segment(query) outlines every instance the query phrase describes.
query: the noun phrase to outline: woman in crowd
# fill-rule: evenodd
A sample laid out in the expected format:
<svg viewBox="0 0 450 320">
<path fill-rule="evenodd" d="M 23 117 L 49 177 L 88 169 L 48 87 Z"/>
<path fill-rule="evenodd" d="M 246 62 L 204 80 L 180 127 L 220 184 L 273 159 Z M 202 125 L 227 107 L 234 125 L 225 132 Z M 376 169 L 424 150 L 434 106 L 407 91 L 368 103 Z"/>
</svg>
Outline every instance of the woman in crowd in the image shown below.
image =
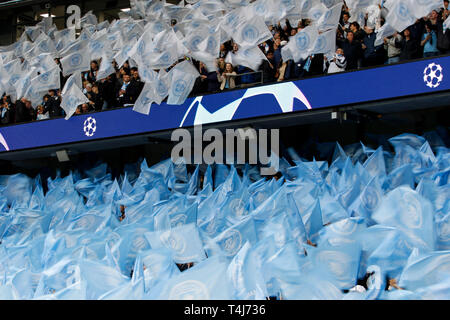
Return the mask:
<svg viewBox="0 0 450 320">
<path fill-rule="evenodd" d="M 231 63 L 227 63 L 225 69 L 225 70 L 220 76 L 220 80 L 221 84 L 220 86 L 220 90 L 230 89 L 234 89 L 236 85 L 235 84 L 235 78 L 237 74 L 236 73 L 233 69 L 233 67 Z"/>
</svg>

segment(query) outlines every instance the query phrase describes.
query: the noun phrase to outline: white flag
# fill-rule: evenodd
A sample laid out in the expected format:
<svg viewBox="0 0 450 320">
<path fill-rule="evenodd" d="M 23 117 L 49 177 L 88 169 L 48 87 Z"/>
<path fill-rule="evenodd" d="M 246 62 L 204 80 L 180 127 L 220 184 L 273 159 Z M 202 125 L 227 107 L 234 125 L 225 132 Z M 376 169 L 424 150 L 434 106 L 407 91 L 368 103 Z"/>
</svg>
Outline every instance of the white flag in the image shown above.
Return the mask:
<svg viewBox="0 0 450 320">
<path fill-rule="evenodd" d="M 47 90 L 60 88 L 60 71 L 58 67 L 56 67 L 46 72 L 42 73 L 35 77 L 31 80 L 35 91 L 47 91 Z"/>
<path fill-rule="evenodd" d="M 115 73 L 115 69 L 112 63 L 113 62 L 112 58 L 109 58 L 105 53 L 101 58 L 101 60 L 100 67 L 96 76 L 97 79 L 100 80 L 105 78 L 109 76 L 110 74 Z"/>
<path fill-rule="evenodd" d="M 236 29 L 231 36 L 239 46 L 244 48 L 248 48 L 256 46 L 261 43 L 272 38 L 273 37 L 270 31 L 264 21 L 261 17 L 256 16 L 249 18 L 238 25 Z"/>
<path fill-rule="evenodd" d="M 155 83 L 146 82 L 139 96 L 136 100 L 133 107 L 133 111 L 135 111 L 149 116 L 151 105 L 154 101 L 155 92 L 153 87 Z"/>
<path fill-rule="evenodd" d="M 63 75 L 66 76 L 71 74 L 77 71 L 86 71 L 90 69 L 90 63 L 91 59 L 87 49 L 83 48 L 82 50 L 71 54 L 61 59 L 61 62 L 63 71 Z"/>
<path fill-rule="evenodd" d="M 66 81 L 64 85 L 64 87 L 61 92 L 62 95 L 66 93 L 70 88 L 73 85 L 79 86 L 78 87 L 80 90 L 82 86 L 81 73 L 77 72 L 76 72 L 70 76 Z"/>
<path fill-rule="evenodd" d="M 19 99 L 23 97 L 26 91 L 31 84 L 31 81 L 32 77 L 35 73 L 35 71 L 30 71 L 30 72 L 22 74 L 22 75 L 17 81 L 15 84 L 16 94 L 17 98 Z"/>
<path fill-rule="evenodd" d="M 290 38 L 290 40 L 287 46 L 292 54 L 294 61 L 298 62 L 299 60 L 304 59 L 310 55 L 313 51 L 317 39 L 319 35 L 317 27 L 312 25 L 303 29 L 294 36 Z"/>
<path fill-rule="evenodd" d="M 409 0 L 410 2 L 410 7 L 412 8 L 414 17 L 418 19 L 419 19 L 426 16 L 431 13 L 435 9 L 439 11 L 440 8 L 443 7 L 443 1 L 441 0 Z"/>
<path fill-rule="evenodd" d="M 79 88 L 75 85 L 71 85 L 69 89 L 63 94 L 62 95 L 61 107 L 62 107 L 66 114 L 66 115 L 65 119 L 68 120 L 75 112 L 77 107 L 82 104 L 84 103 L 88 103 L 89 101 L 88 99 Z"/>
<path fill-rule="evenodd" d="M 333 54 L 336 50 L 336 30 L 329 30 L 318 35 L 314 48 L 312 51 L 312 54 L 317 54 L 321 53 L 326 54 Z"/>
<path fill-rule="evenodd" d="M 337 26 L 338 26 L 342 10 L 343 4 L 342 2 L 341 2 L 328 9 L 321 17 L 318 21 L 319 29 L 321 31 L 332 29 L 336 30 Z"/>
<path fill-rule="evenodd" d="M 52 55 L 48 53 L 43 53 L 33 58 L 30 63 L 31 66 L 37 68 L 37 72 L 43 73 L 52 69 L 59 66 L 56 64 Z"/>
<path fill-rule="evenodd" d="M 386 22 L 390 24 L 393 28 L 400 32 L 402 31 L 411 25 L 415 23 L 416 19 L 414 15 L 414 10 L 411 4 L 408 0 L 399 0 L 394 3 L 390 9 L 388 14 L 386 17 Z"/>
<path fill-rule="evenodd" d="M 382 45 L 384 42 L 384 38 L 389 37 L 395 34 L 396 30 L 391 26 L 390 27 L 389 23 L 385 23 L 382 27 L 378 29 L 376 36 L 376 39 L 374 45 L 377 46 Z"/>
<path fill-rule="evenodd" d="M 240 65 L 245 66 L 253 70 L 253 71 L 257 71 L 263 60 L 267 59 L 261 50 L 257 46 L 252 48 L 244 49 L 239 49 L 236 54 L 228 53 L 227 57 L 227 61 L 231 61 L 232 65 L 235 66 Z"/>
</svg>

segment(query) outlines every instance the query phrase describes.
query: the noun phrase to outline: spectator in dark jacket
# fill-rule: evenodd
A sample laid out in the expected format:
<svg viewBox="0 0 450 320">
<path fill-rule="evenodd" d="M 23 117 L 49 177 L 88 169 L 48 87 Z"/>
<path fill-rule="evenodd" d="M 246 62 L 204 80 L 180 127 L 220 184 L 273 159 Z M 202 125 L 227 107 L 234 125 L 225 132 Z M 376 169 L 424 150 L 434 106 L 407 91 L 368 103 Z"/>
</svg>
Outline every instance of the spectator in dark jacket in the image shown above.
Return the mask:
<svg viewBox="0 0 450 320">
<path fill-rule="evenodd" d="M 101 95 L 104 102 L 103 109 L 107 109 L 116 108 L 117 106 L 116 92 L 119 90 L 118 84 L 116 80 L 116 74 L 112 74 L 107 77 L 106 78 L 101 80 L 99 84 L 99 90 Z"/>
<path fill-rule="evenodd" d="M 344 55 L 347 61 L 347 66 L 346 70 L 352 70 L 357 69 L 358 65 L 358 60 L 361 58 L 362 54 L 362 50 L 361 43 L 357 41 L 355 41 L 353 32 L 349 30 L 347 33 L 347 36 L 345 40 L 341 41 L 338 42 L 338 46 L 342 48 L 344 52 Z"/>
<path fill-rule="evenodd" d="M 411 34 L 409 28 L 408 28 L 403 31 L 403 35 L 402 36 L 403 38 L 400 43 L 401 50 L 400 59 L 401 61 L 419 58 L 420 51 L 419 50 L 419 43 L 411 38 Z"/>
<path fill-rule="evenodd" d="M 28 122 L 33 120 L 32 114 L 30 108 L 32 109 L 31 104 L 29 101 L 24 98 L 20 98 L 22 99 L 16 101 L 16 115 L 15 122 L 18 123 L 24 122 Z"/>
<path fill-rule="evenodd" d="M 270 83 L 275 81 L 276 68 L 274 66 L 274 55 L 273 51 L 269 51 L 267 54 L 267 60 L 263 60 L 263 61 L 259 69 L 262 73 L 263 81 L 265 83 Z"/>
<path fill-rule="evenodd" d="M 120 106 L 122 107 L 128 104 L 134 104 L 134 103 L 138 97 L 138 88 L 137 84 L 131 81 L 131 77 L 129 73 L 125 73 L 123 76 L 123 83 L 117 95 L 119 107 Z"/>
</svg>

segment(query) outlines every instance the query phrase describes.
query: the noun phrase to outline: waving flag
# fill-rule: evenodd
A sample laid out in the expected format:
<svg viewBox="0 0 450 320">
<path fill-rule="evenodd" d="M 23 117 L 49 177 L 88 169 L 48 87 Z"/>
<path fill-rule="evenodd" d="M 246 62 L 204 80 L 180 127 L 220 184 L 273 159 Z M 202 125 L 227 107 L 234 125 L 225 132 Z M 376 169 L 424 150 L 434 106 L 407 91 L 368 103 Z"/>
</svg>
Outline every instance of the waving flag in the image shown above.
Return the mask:
<svg viewBox="0 0 450 320">
<path fill-rule="evenodd" d="M 394 226 L 400 230 L 407 236 L 409 245 L 416 247 L 431 250 L 435 249 L 435 240 L 433 216 L 434 212 L 433 207 L 430 202 L 419 195 L 416 191 L 404 186 L 401 186 L 387 194 L 383 201 L 378 208 L 372 215 L 372 219 L 378 223 L 389 226 Z"/>
<path fill-rule="evenodd" d="M 293 37 L 291 37 L 290 41 L 287 46 L 292 54 L 294 61 L 300 61 L 301 59 L 305 59 L 311 54 L 317 39 L 319 35 L 317 27 L 313 26 L 308 26 L 300 31 Z"/>
<path fill-rule="evenodd" d="M 232 36 L 236 43 L 238 43 L 240 47 L 245 48 L 252 48 L 265 41 L 273 37 L 263 19 L 257 16 L 241 22 L 240 23 L 233 32 Z"/>
<path fill-rule="evenodd" d="M 312 54 L 316 54 L 320 53 L 327 54 L 333 54 L 336 50 L 336 31 L 334 30 L 329 30 L 318 35 L 318 36 L 315 43 L 314 49 L 312 50 Z"/>
<path fill-rule="evenodd" d="M 154 293 L 153 299 L 164 300 L 224 300 L 233 299 L 233 290 L 228 281 L 226 275 L 228 262 L 224 257 L 218 256 L 209 258 L 202 262 L 174 277 L 165 283 L 161 291 Z"/>
<path fill-rule="evenodd" d="M 61 106 L 64 110 L 66 114 L 65 120 L 66 119 L 67 120 L 73 115 L 76 110 L 77 106 L 78 106 L 84 103 L 88 103 L 90 101 L 89 100 L 78 87 L 79 86 L 73 85 L 63 94 L 62 95 L 62 99 Z"/>
<path fill-rule="evenodd" d="M 191 224 L 184 225 L 163 231 L 150 232 L 145 234 L 153 249 L 166 248 L 172 251 L 174 255 L 174 261 L 177 263 L 183 263 L 200 262 L 206 258 L 203 248 L 203 244 L 201 240 L 196 225 L 191 223 Z"/>
<path fill-rule="evenodd" d="M 412 5 L 411 1 L 407 0 L 397 0 L 392 6 L 389 10 L 389 12 L 386 18 L 386 22 L 398 31 L 402 31 L 415 22 L 416 18 L 414 14 L 414 8 L 416 4 Z"/>
<path fill-rule="evenodd" d="M 342 10 L 343 2 L 340 2 L 328 9 L 320 18 L 317 23 L 320 31 L 324 31 L 329 29 L 333 29 L 336 30 L 337 26 L 338 26 Z"/>
<path fill-rule="evenodd" d="M 36 90 L 41 92 L 61 87 L 60 86 L 60 71 L 58 67 L 56 67 L 39 75 L 31 79 L 32 84 L 35 89 Z"/>
<path fill-rule="evenodd" d="M 80 72 L 85 71 L 90 69 L 90 56 L 87 48 L 83 48 L 81 51 L 75 52 L 62 58 L 61 61 L 63 71 L 63 75 L 66 76 L 74 73 L 79 71 Z"/>
<path fill-rule="evenodd" d="M 173 70 L 172 81 L 170 86 L 169 97 L 167 103 L 170 105 L 179 105 L 183 103 L 186 99 L 190 93 L 195 83 L 195 81 L 199 75 L 198 72 L 194 73 L 190 73 L 184 72 L 180 70 Z"/>
</svg>

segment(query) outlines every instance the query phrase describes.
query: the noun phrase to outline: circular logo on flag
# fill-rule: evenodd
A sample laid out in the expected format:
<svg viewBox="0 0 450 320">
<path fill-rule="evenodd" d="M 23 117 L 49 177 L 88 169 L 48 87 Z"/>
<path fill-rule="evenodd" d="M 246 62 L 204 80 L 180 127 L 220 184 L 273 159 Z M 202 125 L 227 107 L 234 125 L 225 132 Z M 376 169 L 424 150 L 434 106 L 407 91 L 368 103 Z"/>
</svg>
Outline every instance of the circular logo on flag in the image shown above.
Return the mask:
<svg viewBox="0 0 450 320">
<path fill-rule="evenodd" d="M 240 249 L 242 244 L 242 236 L 240 232 L 234 229 L 231 229 L 224 234 L 223 241 L 223 248 L 226 252 L 228 256 L 232 256 L 236 254 Z"/>
<path fill-rule="evenodd" d="M 180 254 L 184 252 L 186 248 L 186 244 L 184 238 L 177 234 L 177 233 L 170 231 L 166 231 L 161 234 L 160 237 L 161 242 L 167 247 L 170 248 L 176 252 L 176 253 Z"/>
<path fill-rule="evenodd" d="M 356 231 L 358 224 L 353 221 L 349 219 L 346 219 L 333 223 L 329 226 L 330 230 L 334 231 L 337 234 L 343 235 L 347 235 L 347 236 L 352 234 Z"/>
<path fill-rule="evenodd" d="M 443 69 L 441 65 L 433 63 L 431 63 L 425 68 L 424 73 L 424 81 L 426 85 L 430 88 L 437 88 L 441 83 L 443 79 Z"/>
<path fill-rule="evenodd" d="M 368 211 L 371 212 L 376 209 L 378 205 L 381 198 L 381 195 L 379 191 L 375 188 L 369 185 L 361 195 L 361 199 L 360 197 L 362 207 Z"/>
<path fill-rule="evenodd" d="M 168 89 L 166 85 L 161 81 L 158 81 L 157 90 L 157 94 L 161 97 L 163 97 L 167 95 L 168 93 Z"/>
<path fill-rule="evenodd" d="M 40 43 L 39 46 L 39 47 L 41 51 L 45 51 L 45 52 L 49 51 L 49 49 L 47 43 L 44 41 Z"/>
<path fill-rule="evenodd" d="M 44 84 L 48 82 L 49 78 L 49 72 L 44 72 L 46 73 L 42 73 L 40 76 L 39 78 L 38 76 L 38 81 Z"/>
<path fill-rule="evenodd" d="M 315 49 L 314 51 L 318 53 L 324 53 L 322 52 L 325 48 L 325 46 L 326 40 L 325 42 L 324 37 L 323 35 L 319 35 L 319 36 L 316 43 Z"/>
<path fill-rule="evenodd" d="M 203 38 L 200 36 L 194 36 L 192 39 L 190 44 L 192 52 L 193 51 L 198 51 L 198 45 L 202 42 Z"/>
<path fill-rule="evenodd" d="M 244 27 L 241 33 L 241 35 L 242 39 L 246 42 L 252 43 L 252 42 L 256 41 L 259 36 L 259 32 L 257 28 L 255 26 L 251 25 L 248 25 Z"/>
<path fill-rule="evenodd" d="M 347 279 L 349 272 L 348 274 L 349 263 L 350 257 L 346 254 L 342 252 L 338 251 L 332 251 L 326 250 L 318 253 L 318 261 L 323 265 L 327 266 L 330 271 L 338 280 L 342 281 Z"/>
<path fill-rule="evenodd" d="M 181 79 L 179 80 L 177 80 L 174 85 L 173 88 L 172 92 L 174 96 L 178 96 L 177 97 L 182 95 L 186 89 L 187 87 L 187 82 Z"/>
<path fill-rule="evenodd" d="M 404 20 L 409 20 L 410 18 L 410 13 L 408 8 L 405 4 L 400 2 L 397 7 L 397 15 L 399 19 Z"/>
<path fill-rule="evenodd" d="M 304 32 L 300 32 L 297 37 L 296 40 L 297 48 L 300 50 L 305 50 L 309 49 L 310 43 L 310 38 L 308 34 Z"/>
<path fill-rule="evenodd" d="M 95 118 L 91 117 L 88 117 L 84 122 L 84 127 L 83 129 L 86 136 L 91 137 L 95 134 L 96 130 L 96 122 Z"/>
<path fill-rule="evenodd" d="M 422 207 L 419 201 L 414 195 L 410 193 L 405 193 L 402 200 L 399 204 L 401 212 L 400 213 L 400 218 L 404 225 L 410 229 L 417 229 L 422 227 L 423 222 Z"/>
<path fill-rule="evenodd" d="M 306 0 L 303 4 L 301 11 L 303 12 L 307 12 L 312 8 L 312 4 L 311 0 Z"/>
<path fill-rule="evenodd" d="M 76 67 L 80 66 L 83 60 L 82 55 L 78 53 L 77 53 L 73 55 L 70 60 L 70 66 L 72 67 Z"/>
<path fill-rule="evenodd" d="M 161 62 L 165 63 L 169 63 L 171 55 L 170 57 L 170 54 L 167 52 L 165 52 L 161 57 L 161 59 L 160 57 Z"/>
<path fill-rule="evenodd" d="M 207 288 L 204 283 L 196 280 L 187 280 L 182 282 L 175 285 L 170 291 L 169 295 L 168 300 L 209 300 L 209 292 Z"/>
<path fill-rule="evenodd" d="M 209 37 L 207 45 L 207 51 L 212 54 L 216 54 L 215 53 L 217 46 L 217 42 L 214 37 Z"/>
<path fill-rule="evenodd" d="M 179 214 L 171 218 L 171 227 L 178 227 L 183 225 L 186 224 L 187 218 L 188 217 L 184 214 Z"/>
</svg>

